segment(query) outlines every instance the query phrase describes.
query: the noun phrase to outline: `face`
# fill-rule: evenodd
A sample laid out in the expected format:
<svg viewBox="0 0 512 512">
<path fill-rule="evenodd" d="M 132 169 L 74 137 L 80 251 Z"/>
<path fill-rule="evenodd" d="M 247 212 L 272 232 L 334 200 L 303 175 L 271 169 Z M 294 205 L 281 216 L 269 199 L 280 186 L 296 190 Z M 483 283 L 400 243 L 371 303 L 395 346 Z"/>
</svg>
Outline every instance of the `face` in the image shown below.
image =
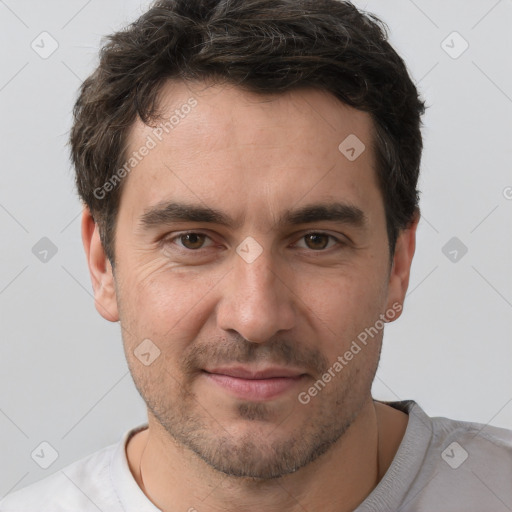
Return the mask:
<svg viewBox="0 0 512 512">
<path fill-rule="evenodd" d="M 384 314 L 397 319 L 407 284 L 411 251 L 401 260 L 390 262 L 383 201 L 377 183 L 372 146 L 372 121 L 368 115 L 343 105 L 327 92 L 306 89 L 275 96 L 257 96 L 231 86 L 173 83 L 162 90 L 163 123 L 176 114 L 166 131 L 137 122 L 130 133 L 128 155 L 147 153 L 125 179 L 117 222 L 115 279 L 106 271 L 96 294 L 98 309 L 110 320 L 120 319 L 126 356 L 135 384 L 148 407 L 149 425 L 191 450 L 212 467 L 231 475 L 273 479 L 296 470 L 317 458 L 342 436 L 368 401 L 379 358 Z M 352 134 L 366 146 L 362 154 L 341 152 L 338 146 Z M 406 246 L 399 237 L 397 251 Z"/>
</svg>

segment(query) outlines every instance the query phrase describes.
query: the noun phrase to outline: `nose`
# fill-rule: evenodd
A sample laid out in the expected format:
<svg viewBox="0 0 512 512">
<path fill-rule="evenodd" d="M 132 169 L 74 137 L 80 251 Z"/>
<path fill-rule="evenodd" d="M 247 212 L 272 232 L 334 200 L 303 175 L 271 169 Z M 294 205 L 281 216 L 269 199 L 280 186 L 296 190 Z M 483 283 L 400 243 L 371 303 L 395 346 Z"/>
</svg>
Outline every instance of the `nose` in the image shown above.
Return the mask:
<svg viewBox="0 0 512 512">
<path fill-rule="evenodd" d="M 294 296 L 289 276 L 285 275 L 285 270 L 272 260 L 272 256 L 267 249 L 256 260 L 249 263 L 237 254 L 234 255 L 234 267 L 225 280 L 221 299 L 217 307 L 217 317 L 218 327 L 226 331 L 235 331 L 249 341 L 256 343 L 264 343 L 280 331 L 290 330 L 295 324 L 296 307 L 294 308 Z"/>
</svg>

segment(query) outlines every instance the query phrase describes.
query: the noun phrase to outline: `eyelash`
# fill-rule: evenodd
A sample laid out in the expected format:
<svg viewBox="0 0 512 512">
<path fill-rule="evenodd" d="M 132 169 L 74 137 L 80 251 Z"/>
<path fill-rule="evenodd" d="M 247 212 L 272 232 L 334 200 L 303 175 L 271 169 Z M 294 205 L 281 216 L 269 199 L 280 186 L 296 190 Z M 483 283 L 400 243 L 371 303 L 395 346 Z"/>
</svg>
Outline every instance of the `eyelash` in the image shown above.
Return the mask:
<svg viewBox="0 0 512 512">
<path fill-rule="evenodd" d="M 298 240 L 302 240 L 309 235 L 320 235 L 325 236 L 336 243 L 329 247 L 329 242 L 326 248 L 316 250 L 307 248 L 300 248 L 303 249 L 308 250 L 313 253 L 317 253 L 326 252 L 335 246 L 342 247 L 347 245 L 347 243 L 331 234 L 321 231 L 310 231 L 303 234 Z M 168 245 L 173 244 L 176 240 L 180 240 L 184 236 L 191 234 L 206 236 L 212 243 L 213 241 L 208 234 L 198 231 L 184 231 L 186 232 L 181 232 L 169 238 L 163 239 L 163 244 Z M 210 244 L 209 246 L 196 249 L 191 249 L 178 245 L 181 251 L 192 253 L 193 252 L 199 253 L 213 244 Z"/>
</svg>

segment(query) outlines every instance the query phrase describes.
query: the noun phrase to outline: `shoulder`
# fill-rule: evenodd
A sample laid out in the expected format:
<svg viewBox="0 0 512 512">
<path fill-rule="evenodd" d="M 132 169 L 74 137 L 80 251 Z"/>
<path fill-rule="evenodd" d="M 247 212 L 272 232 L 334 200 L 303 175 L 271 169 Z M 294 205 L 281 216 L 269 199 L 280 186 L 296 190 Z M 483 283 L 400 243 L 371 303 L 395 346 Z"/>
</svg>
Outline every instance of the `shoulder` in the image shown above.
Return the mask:
<svg viewBox="0 0 512 512">
<path fill-rule="evenodd" d="M 405 512 L 430 512 L 437 509 L 446 512 L 480 512 L 484 511 L 503 512 L 512 510 L 512 430 L 476 423 L 440 417 L 430 417 L 413 399 L 397 402 L 382 402 L 408 414 L 409 418 L 405 434 L 390 467 L 378 485 L 356 511 L 361 512 L 394 512 L 398 510 Z"/>
<path fill-rule="evenodd" d="M 7 495 L 0 503 L 0 512 L 96 512 L 100 509 L 116 512 L 121 509 L 116 500 L 110 476 L 110 465 L 112 457 L 117 445 L 115 444 L 100 450 L 69 465 L 55 473 L 25 488 Z"/>
<path fill-rule="evenodd" d="M 512 430 L 492 426 L 473 422 L 462 421 L 441 417 L 431 417 L 432 434 L 421 470 L 415 481 L 410 495 L 418 494 L 418 504 L 427 504 L 431 507 L 444 505 L 447 511 L 464 509 L 468 511 L 479 510 L 512 510 Z"/>
<path fill-rule="evenodd" d="M 450 459 L 457 458 L 457 461 L 453 461 L 447 465 L 452 466 L 468 461 L 481 464 L 486 463 L 505 470 L 512 476 L 512 430 L 479 423 L 455 420 L 442 417 L 432 417 L 433 428 L 431 446 L 434 451 L 441 449 L 440 457 L 449 463 Z"/>
</svg>

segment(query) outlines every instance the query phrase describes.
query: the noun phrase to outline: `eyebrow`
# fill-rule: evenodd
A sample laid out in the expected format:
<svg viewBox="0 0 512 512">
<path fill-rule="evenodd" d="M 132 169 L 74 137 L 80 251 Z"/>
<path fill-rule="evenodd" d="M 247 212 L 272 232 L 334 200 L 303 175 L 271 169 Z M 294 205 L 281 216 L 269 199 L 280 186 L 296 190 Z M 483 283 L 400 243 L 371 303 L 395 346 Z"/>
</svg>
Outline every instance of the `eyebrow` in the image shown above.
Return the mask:
<svg viewBox="0 0 512 512">
<path fill-rule="evenodd" d="M 148 229 L 177 222 L 186 222 L 209 223 L 223 225 L 233 228 L 241 227 L 241 223 L 236 221 L 222 211 L 207 207 L 176 202 L 162 202 L 144 211 L 140 218 L 139 224 L 142 229 Z M 312 223 L 322 221 L 334 221 L 350 225 L 357 228 L 364 228 L 368 223 L 367 215 L 358 207 L 347 203 L 335 202 L 333 203 L 324 203 L 312 204 L 296 209 L 289 209 L 284 212 L 277 221 L 277 225 L 295 225 Z"/>
</svg>

